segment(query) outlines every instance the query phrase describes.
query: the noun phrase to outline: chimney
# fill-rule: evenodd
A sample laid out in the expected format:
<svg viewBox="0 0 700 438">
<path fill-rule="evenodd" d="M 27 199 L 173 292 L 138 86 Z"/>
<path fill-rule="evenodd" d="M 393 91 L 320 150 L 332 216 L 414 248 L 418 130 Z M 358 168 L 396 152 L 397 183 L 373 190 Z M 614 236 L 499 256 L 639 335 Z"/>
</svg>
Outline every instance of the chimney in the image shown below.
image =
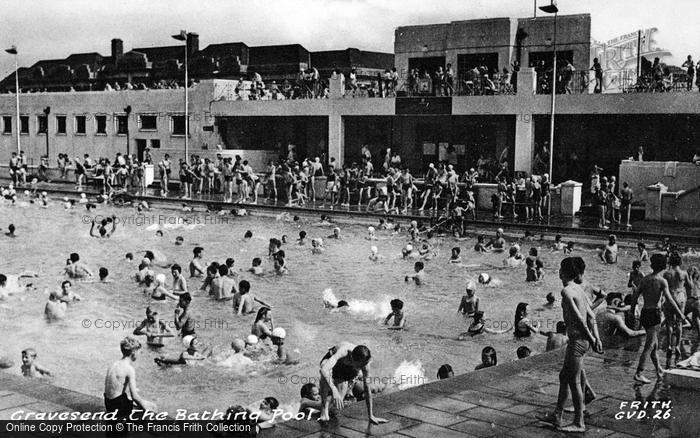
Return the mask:
<svg viewBox="0 0 700 438">
<path fill-rule="evenodd" d="M 116 62 L 116 58 L 122 55 L 123 53 L 123 41 L 120 39 L 116 38 L 111 40 L 111 55 L 114 61 Z"/>
<path fill-rule="evenodd" d="M 188 55 L 192 55 L 197 52 L 199 51 L 199 37 L 197 33 L 188 33 L 187 36 L 187 45 Z"/>
</svg>

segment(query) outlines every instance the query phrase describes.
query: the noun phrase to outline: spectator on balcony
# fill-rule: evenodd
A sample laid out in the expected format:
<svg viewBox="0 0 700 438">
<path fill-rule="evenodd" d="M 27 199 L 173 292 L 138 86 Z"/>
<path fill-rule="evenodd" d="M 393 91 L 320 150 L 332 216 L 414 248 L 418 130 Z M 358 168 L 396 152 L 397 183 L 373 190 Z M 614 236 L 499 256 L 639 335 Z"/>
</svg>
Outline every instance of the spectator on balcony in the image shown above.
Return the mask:
<svg viewBox="0 0 700 438">
<path fill-rule="evenodd" d="M 417 69 L 411 69 L 408 76 L 407 80 L 409 96 L 418 95 L 418 83 L 419 77 Z"/>
<path fill-rule="evenodd" d="M 396 91 L 398 88 L 399 75 L 395 66 L 391 70 L 390 74 L 391 84 L 391 90 L 394 97 L 396 96 Z"/>
<path fill-rule="evenodd" d="M 513 88 L 511 82 L 512 80 L 510 71 L 504 66 L 502 73 L 499 83 L 499 94 L 513 94 Z"/>
<path fill-rule="evenodd" d="M 512 64 L 512 70 L 511 81 L 510 81 L 513 91 L 517 93 L 517 84 L 518 74 L 520 70 L 520 65 L 519 61 L 514 61 Z"/>
<path fill-rule="evenodd" d="M 314 98 L 318 96 L 320 91 L 320 74 L 317 68 L 312 66 L 311 71 L 311 78 L 310 76 L 312 87 L 312 98 Z"/>
<path fill-rule="evenodd" d="M 252 78 L 252 89 L 255 89 L 257 95 L 262 97 L 264 93 L 265 86 L 262 78 L 260 74 L 256 72 L 254 72 Z"/>
<path fill-rule="evenodd" d="M 454 88 L 454 71 L 451 63 L 448 63 L 445 70 L 444 79 L 444 83 L 443 87 L 445 96 L 452 96 Z"/>
<path fill-rule="evenodd" d="M 700 147 L 698 147 L 695 152 L 692 161 L 694 165 L 700 166 Z"/>
<path fill-rule="evenodd" d="M 563 70 L 562 76 L 563 88 L 565 94 L 572 94 L 572 90 L 571 87 L 573 80 L 575 72 L 575 68 L 570 61 L 566 60 L 566 65 Z"/>
<path fill-rule="evenodd" d="M 643 146 L 639 146 L 639 147 L 636 153 L 633 158 L 634 158 L 634 161 L 644 162 L 644 151 Z"/>
<path fill-rule="evenodd" d="M 331 79 L 340 81 L 340 89 L 342 94 L 344 95 L 345 89 L 345 77 L 343 73 L 338 69 L 334 69 L 332 75 L 331 74 Z"/>
<path fill-rule="evenodd" d="M 469 70 L 468 70 L 466 74 L 464 83 L 465 89 L 464 91 L 466 95 L 475 95 L 476 86 L 480 80 L 480 73 L 478 68 L 475 67 Z"/>
<path fill-rule="evenodd" d="M 695 64 L 693 60 L 691 55 L 688 55 L 686 61 L 682 65 L 682 67 L 687 68 L 686 75 L 687 91 L 692 91 L 693 86 L 693 82 L 695 74 Z"/>
<path fill-rule="evenodd" d="M 382 75 L 381 73 L 381 80 L 380 85 L 381 83 L 380 96 L 383 97 L 388 97 L 390 88 L 391 86 L 391 74 L 390 70 L 386 69 L 385 69 L 383 73 Z"/>
<path fill-rule="evenodd" d="M 357 72 L 355 67 L 352 67 L 349 74 L 349 78 L 348 87 L 352 92 L 352 96 L 354 97 L 356 93 L 358 88 L 357 81 Z"/>
<path fill-rule="evenodd" d="M 484 74 L 483 77 L 482 83 L 483 93 L 485 95 L 492 95 L 496 94 L 496 87 L 493 81 L 490 79 L 488 74 Z"/>
<path fill-rule="evenodd" d="M 433 79 L 433 94 L 436 96 L 442 96 L 443 94 L 444 72 L 443 67 L 439 66 L 434 74 Z"/>
<path fill-rule="evenodd" d="M 590 70 L 595 71 L 595 84 L 594 93 L 602 93 L 603 81 L 603 70 L 598 58 L 594 58 L 593 65 Z"/>
</svg>

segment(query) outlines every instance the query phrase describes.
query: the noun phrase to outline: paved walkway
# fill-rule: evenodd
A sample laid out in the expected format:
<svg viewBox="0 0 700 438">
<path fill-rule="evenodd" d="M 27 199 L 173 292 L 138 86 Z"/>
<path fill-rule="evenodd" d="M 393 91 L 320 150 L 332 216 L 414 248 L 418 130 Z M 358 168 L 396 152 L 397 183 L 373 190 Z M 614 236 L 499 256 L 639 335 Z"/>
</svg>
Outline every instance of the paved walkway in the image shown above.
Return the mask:
<svg viewBox="0 0 700 438">
<path fill-rule="evenodd" d="M 263 438 L 332 437 L 352 438 L 368 436 L 401 437 L 535 437 L 541 438 L 571 436 L 555 431 L 547 424 L 537 420 L 536 415 L 551 411 L 555 406 L 563 351 L 554 351 L 522 360 L 432 383 L 419 387 L 378 397 L 375 401 L 375 414 L 390 420 L 387 424 L 376 426 L 368 425 L 364 403 L 357 403 L 343 410 L 339 417 L 325 428 L 316 422 L 289 422 L 260 433 Z M 639 354 L 640 340 L 636 339 L 621 348 L 609 349 L 603 356 L 588 354 L 585 363 L 588 377 L 599 398 L 587 407 L 592 415 L 587 421 L 587 432 L 576 436 L 620 438 L 627 437 L 700 437 L 700 418 L 697 414 L 700 403 L 700 393 L 668 388 L 663 385 L 635 385 L 632 378 Z M 615 419 L 616 415 L 639 413 L 639 411 L 619 406 L 637 400 L 671 400 L 670 419 Z M 649 418 L 657 412 L 648 408 L 645 412 Z M 574 414 L 566 414 L 564 422 L 570 422 Z"/>
</svg>

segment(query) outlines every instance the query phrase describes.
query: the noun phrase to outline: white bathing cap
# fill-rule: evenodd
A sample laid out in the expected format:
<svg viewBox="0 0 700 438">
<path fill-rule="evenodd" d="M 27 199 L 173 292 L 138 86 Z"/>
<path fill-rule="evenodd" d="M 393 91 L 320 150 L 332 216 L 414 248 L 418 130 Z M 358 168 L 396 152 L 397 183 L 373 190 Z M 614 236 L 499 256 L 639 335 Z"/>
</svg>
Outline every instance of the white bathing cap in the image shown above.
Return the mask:
<svg viewBox="0 0 700 438">
<path fill-rule="evenodd" d="M 374 233 L 375 232 L 375 228 L 373 226 L 370 226 L 369 228 L 368 226 L 368 230 L 370 233 Z"/>
<path fill-rule="evenodd" d="M 413 250 L 413 246 L 411 244 L 407 244 L 405 248 L 407 251 L 411 251 Z"/>
<path fill-rule="evenodd" d="M 185 347 L 188 348 L 189 348 L 190 345 L 195 336 L 193 335 L 187 335 L 182 338 L 182 342 Z"/>
<path fill-rule="evenodd" d="M 285 339 L 286 335 L 286 331 L 284 328 L 278 327 L 276 328 L 274 328 L 272 332 L 272 336 L 275 337 L 282 339 Z"/>
<path fill-rule="evenodd" d="M 490 278 L 489 274 L 485 273 L 481 273 L 478 278 L 479 283 L 483 284 L 487 284 L 490 280 Z"/>
<path fill-rule="evenodd" d="M 162 273 L 158 274 L 157 274 L 155 278 L 158 283 L 164 284 L 166 280 L 166 278 L 164 274 Z"/>
<path fill-rule="evenodd" d="M 378 252 L 378 250 L 377 246 L 371 246 L 371 252 L 376 253 Z"/>
<path fill-rule="evenodd" d="M 469 280 L 466 286 L 466 289 L 469 290 L 476 290 L 476 285 L 473 280 Z"/>
<path fill-rule="evenodd" d="M 258 342 L 258 338 L 256 335 L 252 334 L 251 334 L 247 336 L 246 340 L 246 344 L 253 345 L 257 344 Z"/>
</svg>

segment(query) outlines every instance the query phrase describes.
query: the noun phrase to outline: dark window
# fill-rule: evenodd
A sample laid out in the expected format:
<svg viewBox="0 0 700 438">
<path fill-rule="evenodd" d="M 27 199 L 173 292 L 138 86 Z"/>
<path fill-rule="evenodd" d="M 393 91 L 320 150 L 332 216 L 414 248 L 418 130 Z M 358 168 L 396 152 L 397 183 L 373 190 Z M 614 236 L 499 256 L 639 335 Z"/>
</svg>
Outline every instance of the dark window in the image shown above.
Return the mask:
<svg viewBox="0 0 700 438">
<path fill-rule="evenodd" d="M 96 122 L 96 134 L 106 134 L 106 128 L 107 124 L 106 117 L 105 115 L 97 115 L 95 116 Z"/>
<path fill-rule="evenodd" d="M 171 130 L 173 135 L 185 135 L 185 115 L 175 115 L 171 117 L 172 126 L 172 130 Z"/>
<path fill-rule="evenodd" d="M 12 117 L 10 116 L 3 116 L 3 133 L 10 134 L 12 133 Z"/>
<path fill-rule="evenodd" d="M 57 134 L 66 134 L 66 116 L 56 116 L 57 130 Z"/>
<path fill-rule="evenodd" d="M 40 115 L 42 116 L 37 116 L 37 121 L 38 129 L 37 133 L 40 134 L 46 134 L 48 130 L 47 121 L 48 120 L 46 115 Z"/>
<path fill-rule="evenodd" d="M 125 135 L 127 134 L 128 124 L 127 116 L 125 115 L 117 115 L 116 118 L 116 128 L 117 134 L 121 135 Z"/>
<path fill-rule="evenodd" d="M 158 139 L 152 139 L 151 142 L 151 148 L 154 149 L 159 149 L 160 147 L 160 140 Z"/>
<path fill-rule="evenodd" d="M 20 133 L 23 134 L 29 134 L 29 116 L 20 116 Z"/>
<path fill-rule="evenodd" d="M 157 115 L 140 115 L 139 120 L 139 130 L 157 130 Z"/>
<path fill-rule="evenodd" d="M 75 116 L 75 133 L 78 134 L 86 134 L 86 116 L 82 115 L 78 115 L 80 116 Z"/>
</svg>

